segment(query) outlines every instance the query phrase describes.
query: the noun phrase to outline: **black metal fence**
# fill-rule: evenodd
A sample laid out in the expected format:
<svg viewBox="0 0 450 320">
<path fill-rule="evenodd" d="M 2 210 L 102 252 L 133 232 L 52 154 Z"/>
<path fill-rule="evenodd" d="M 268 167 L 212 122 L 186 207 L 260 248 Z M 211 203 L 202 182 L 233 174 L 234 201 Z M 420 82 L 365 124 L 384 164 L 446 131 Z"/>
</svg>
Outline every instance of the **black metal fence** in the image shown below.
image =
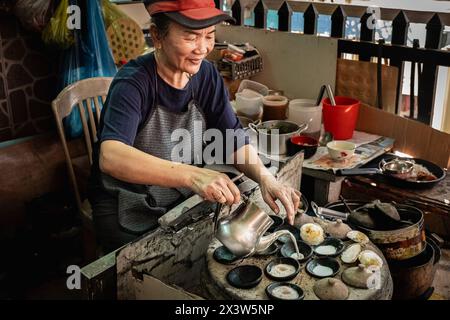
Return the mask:
<svg viewBox="0 0 450 320">
<path fill-rule="evenodd" d="M 360 61 L 370 61 L 372 57 L 389 59 L 390 64 L 399 68 L 399 74 L 397 85 L 396 113 L 399 114 L 399 107 L 402 96 L 402 86 L 404 63 L 409 60 L 414 66 L 418 64 L 418 100 L 417 113 L 414 113 L 415 107 L 414 103 L 415 69 L 412 67 L 411 82 L 410 117 L 427 124 L 431 124 L 433 117 L 434 102 L 437 83 L 437 72 L 439 66 L 450 67 L 450 51 L 440 50 L 445 24 L 450 25 L 450 15 L 435 13 L 406 10 L 382 9 L 380 18 L 384 21 L 388 20 L 392 21 L 391 43 L 387 44 L 383 41 L 375 42 L 375 29 L 373 25 L 374 14 L 366 7 L 316 3 L 308 3 L 296 1 L 265 0 L 235 0 L 231 8 L 232 15 L 236 20 L 236 25 L 244 25 L 244 8 L 253 5 L 254 21 L 254 28 L 266 29 L 268 24 L 267 18 L 269 9 L 277 8 L 278 14 L 278 31 L 292 32 L 292 16 L 296 9 L 303 9 L 304 24 L 303 33 L 313 35 L 317 34 L 317 29 L 319 14 L 317 7 L 321 7 L 321 11 L 331 15 L 331 37 L 339 38 L 338 43 L 338 57 L 342 57 L 345 53 L 358 55 Z M 417 22 L 426 23 L 426 39 L 424 48 L 420 48 L 416 40 L 413 47 L 407 47 L 408 30 L 411 22 Z M 360 14 L 361 27 L 358 41 L 345 39 L 346 23 L 348 16 L 346 10 L 350 11 L 352 15 Z M 215 0 L 217 8 L 223 8 L 223 0 Z"/>
</svg>

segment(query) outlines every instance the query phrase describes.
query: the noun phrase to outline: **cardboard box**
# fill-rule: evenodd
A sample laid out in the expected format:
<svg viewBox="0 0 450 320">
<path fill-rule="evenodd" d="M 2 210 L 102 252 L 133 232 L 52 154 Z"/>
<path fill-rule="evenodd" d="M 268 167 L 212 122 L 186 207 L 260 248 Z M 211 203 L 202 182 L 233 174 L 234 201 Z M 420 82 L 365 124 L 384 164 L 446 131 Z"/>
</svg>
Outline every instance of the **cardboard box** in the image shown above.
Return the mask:
<svg viewBox="0 0 450 320">
<path fill-rule="evenodd" d="M 143 274 L 141 279 L 134 277 L 135 281 L 135 292 L 137 300 L 204 300 L 204 299 L 192 293 L 186 291 L 181 288 L 174 286 L 170 286 L 155 278 L 147 274 Z"/>
<path fill-rule="evenodd" d="M 434 163 L 444 168 L 450 169 L 450 134 L 435 129 L 418 121 L 412 120 L 363 104 L 361 104 L 356 130 L 367 132 L 393 138 L 395 139 L 394 150 L 405 153 L 414 157 L 424 159 Z"/>
</svg>

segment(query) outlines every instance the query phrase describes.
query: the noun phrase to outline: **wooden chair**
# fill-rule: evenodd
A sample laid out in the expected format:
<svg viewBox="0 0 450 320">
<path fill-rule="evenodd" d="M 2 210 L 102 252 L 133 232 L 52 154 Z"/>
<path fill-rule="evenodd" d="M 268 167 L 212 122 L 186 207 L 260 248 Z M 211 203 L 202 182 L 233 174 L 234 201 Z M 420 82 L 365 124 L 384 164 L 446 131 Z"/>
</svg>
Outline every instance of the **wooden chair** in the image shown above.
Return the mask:
<svg viewBox="0 0 450 320">
<path fill-rule="evenodd" d="M 87 199 L 82 199 L 79 183 L 76 172 L 82 172 L 85 179 L 89 176 L 90 168 L 93 162 L 93 145 L 97 139 L 97 129 L 100 119 L 100 103 L 99 98 L 104 103 L 111 83 L 113 78 L 105 77 L 98 77 L 81 80 L 66 87 L 52 102 L 52 109 L 55 117 L 58 133 L 63 147 L 69 178 L 78 210 L 80 212 L 83 225 L 83 237 L 85 258 L 90 261 L 97 258 L 97 248 L 93 229 L 92 218 L 92 211 L 89 203 Z M 83 138 L 87 154 L 80 157 L 72 157 L 69 151 L 62 120 L 69 115 L 75 107 L 79 109 L 83 130 Z M 94 115 L 93 107 L 95 111 Z"/>
</svg>

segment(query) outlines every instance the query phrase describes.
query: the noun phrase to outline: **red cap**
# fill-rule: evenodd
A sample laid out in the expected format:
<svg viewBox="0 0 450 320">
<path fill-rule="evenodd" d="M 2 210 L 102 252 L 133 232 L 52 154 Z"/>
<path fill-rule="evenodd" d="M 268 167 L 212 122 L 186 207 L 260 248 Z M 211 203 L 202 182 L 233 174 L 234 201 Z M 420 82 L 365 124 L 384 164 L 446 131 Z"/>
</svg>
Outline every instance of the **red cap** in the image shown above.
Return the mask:
<svg viewBox="0 0 450 320">
<path fill-rule="evenodd" d="M 191 29 L 202 29 L 219 23 L 223 21 L 235 22 L 234 19 L 223 11 L 216 8 L 214 0 L 146 0 L 144 3 L 148 11 L 151 16 L 158 13 L 163 13 L 176 22 Z"/>
</svg>

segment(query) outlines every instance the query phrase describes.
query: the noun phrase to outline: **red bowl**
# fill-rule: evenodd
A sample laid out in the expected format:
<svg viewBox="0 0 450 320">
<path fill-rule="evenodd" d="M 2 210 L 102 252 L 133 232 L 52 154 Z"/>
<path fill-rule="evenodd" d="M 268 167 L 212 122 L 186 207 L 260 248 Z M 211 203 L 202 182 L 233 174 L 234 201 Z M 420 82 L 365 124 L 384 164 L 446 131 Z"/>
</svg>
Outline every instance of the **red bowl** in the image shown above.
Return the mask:
<svg viewBox="0 0 450 320">
<path fill-rule="evenodd" d="M 311 137 L 305 136 L 293 136 L 288 140 L 287 145 L 287 150 L 288 156 L 292 156 L 301 151 L 304 151 L 304 158 L 307 159 L 311 158 L 316 152 L 319 144 L 318 140 L 315 139 Z"/>
</svg>

